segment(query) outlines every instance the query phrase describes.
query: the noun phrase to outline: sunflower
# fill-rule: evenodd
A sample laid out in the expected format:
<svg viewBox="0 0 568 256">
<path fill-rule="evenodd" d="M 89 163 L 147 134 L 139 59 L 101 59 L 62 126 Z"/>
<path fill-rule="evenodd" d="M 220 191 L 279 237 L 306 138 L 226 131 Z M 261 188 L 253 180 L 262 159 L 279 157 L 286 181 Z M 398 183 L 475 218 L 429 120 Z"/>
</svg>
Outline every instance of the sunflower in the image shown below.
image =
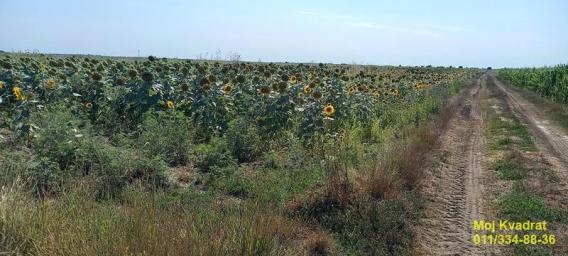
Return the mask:
<svg viewBox="0 0 568 256">
<path fill-rule="evenodd" d="M 282 81 L 278 83 L 278 90 L 281 92 L 285 91 L 287 87 L 287 83 L 283 81 Z"/>
<path fill-rule="evenodd" d="M 135 70 L 132 69 L 128 70 L 128 72 L 127 72 L 129 77 L 132 79 L 134 79 L 138 74 L 139 73 Z"/>
<path fill-rule="evenodd" d="M 308 94 L 312 92 L 313 89 L 308 85 L 305 85 L 303 89 L 304 93 Z"/>
<path fill-rule="evenodd" d="M 169 109 L 173 109 L 174 107 L 174 102 L 170 100 L 167 100 L 166 103 L 166 107 Z"/>
<path fill-rule="evenodd" d="M 189 90 L 189 85 L 186 83 L 182 83 L 180 87 L 182 91 L 186 92 L 187 91 Z"/>
<path fill-rule="evenodd" d="M 151 72 L 147 71 L 143 73 L 142 72 L 141 78 L 146 82 L 152 82 L 154 80 L 154 76 Z"/>
<path fill-rule="evenodd" d="M 229 92 L 230 94 L 233 88 L 232 83 L 230 82 L 228 83 L 223 87 L 223 91 L 228 94 Z"/>
<path fill-rule="evenodd" d="M 121 86 L 126 84 L 126 80 L 124 78 L 120 77 L 115 80 L 116 85 Z"/>
<path fill-rule="evenodd" d="M 298 82 L 298 78 L 294 75 L 293 75 L 289 77 L 289 82 L 293 84 L 297 83 Z"/>
<path fill-rule="evenodd" d="M 4 86 L 4 82 L 2 81 L 0 81 L 0 90 L 2 90 Z"/>
<path fill-rule="evenodd" d="M 319 91 L 315 91 L 312 95 L 314 99 L 318 100 L 322 98 L 323 94 L 322 95 L 321 91 L 317 90 Z"/>
<path fill-rule="evenodd" d="M 91 78 L 95 81 L 101 81 L 103 77 L 102 76 L 100 73 L 93 73 L 91 76 Z"/>
<path fill-rule="evenodd" d="M 16 98 L 16 100 L 21 101 L 25 100 L 26 98 L 21 88 L 17 86 L 14 86 L 12 90 L 13 94 Z"/>
<path fill-rule="evenodd" d="M 270 94 L 271 90 L 272 89 L 268 86 L 261 86 L 259 90 L 260 93 L 263 94 Z"/>
<path fill-rule="evenodd" d="M 333 115 L 335 113 L 335 109 L 331 103 L 330 103 L 325 106 L 323 111 L 324 115 L 329 116 Z"/>
<path fill-rule="evenodd" d="M 350 87 L 348 90 L 348 95 L 352 95 L 356 92 L 356 88 L 354 87 Z"/>
<path fill-rule="evenodd" d="M 87 109 L 91 109 L 93 106 L 94 105 L 90 102 L 86 102 L 84 105 Z"/>
<path fill-rule="evenodd" d="M 212 74 L 211 74 L 207 76 L 207 80 L 211 83 L 215 83 L 217 80 L 217 78 Z"/>
<path fill-rule="evenodd" d="M 55 85 L 55 81 L 52 79 L 48 79 L 46 82 L 46 88 L 50 90 L 54 90 L 56 88 Z"/>
</svg>

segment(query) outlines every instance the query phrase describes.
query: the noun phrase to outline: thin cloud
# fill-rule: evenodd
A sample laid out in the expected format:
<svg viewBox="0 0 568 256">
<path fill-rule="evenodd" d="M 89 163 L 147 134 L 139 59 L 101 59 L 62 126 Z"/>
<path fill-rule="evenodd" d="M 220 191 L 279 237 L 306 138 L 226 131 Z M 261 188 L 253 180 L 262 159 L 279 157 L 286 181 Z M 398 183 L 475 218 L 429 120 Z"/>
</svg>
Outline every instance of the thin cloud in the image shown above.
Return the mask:
<svg viewBox="0 0 568 256">
<path fill-rule="evenodd" d="M 320 19 L 331 20 L 339 20 L 343 21 L 348 25 L 352 27 L 358 28 L 362 28 L 382 30 L 389 31 L 412 34 L 420 35 L 439 36 L 445 33 L 459 33 L 467 31 L 465 28 L 458 26 L 453 26 L 453 25 L 441 27 L 420 27 L 392 25 L 384 23 L 364 21 L 355 19 L 351 15 L 333 14 L 311 11 L 304 10 L 300 10 L 295 13 L 302 15 L 308 16 Z"/>
<path fill-rule="evenodd" d="M 354 22 L 349 24 L 351 25 L 351 26 L 359 28 L 368 28 L 382 30 L 386 30 L 390 31 L 408 33 L 422 35 L 438 35 L 440 34 L 436 32 L 428 29 L 423 29 L 401 26 L 396 26 L 385 24 L 380 23 L 360 22 Z"/>
<path fill-rule="evenodd" d="M 319 12 L 315 12 L 311 11 L 299 10 L 301 11 L 297 11 L 296 13 L 307 16 L 317 17 L 317 18 L 333 20 L 351 19 L 352 17 L 348 15 L 332 14 L 328 14 Z"/>
</svg>

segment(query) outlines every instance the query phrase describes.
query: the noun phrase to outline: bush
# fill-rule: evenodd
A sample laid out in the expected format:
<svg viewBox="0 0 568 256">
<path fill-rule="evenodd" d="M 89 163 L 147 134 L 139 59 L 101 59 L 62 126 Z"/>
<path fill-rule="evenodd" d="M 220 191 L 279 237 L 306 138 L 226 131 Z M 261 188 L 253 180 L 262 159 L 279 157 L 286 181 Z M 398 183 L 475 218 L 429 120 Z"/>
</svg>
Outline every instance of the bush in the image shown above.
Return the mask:
<svg viewBox="0 0 568 256">
<path fill-rule="evenodd" d="M 77 156 L 77 148 L 82 141 L 89 137 L 89 128 L 71 113 L 61 107 L 57 106 L 49 110 L 46 115 L 37 117 L 39 129 L 36 130 L 33 142 L 33 147 L 39 156 L 47 158 L 51 161 L 58 163 L 60 170 L 66 170 L 75 164 L 75 160 Z"/>
<path fill-rule="evenodd" d="M 25 181 L 36 194 L 43 196 L 57 192 L 59 190 L 60 186 L 66 179 L 65 179 L 68 175 L 61 171 L 58 164 L 52 161 L 48 157 L 43 157 L 39 159 L 32 162 L 31 163 L 23 177 Z"/>
<path fill-rule="evenodd" d="M 189 154 L 191 147 L 192 130 L 190 120 L 180 113 L 159 113 L 156 115 L 146 114 L 142 127 L 141 133 L 137 139 L 137 144 L 139 148 L 143 149 L 147 156 L 152 157 L 158 156 L 172 166 L 186 165 L 189 160 Z"/>
<path fill-rule="evenodd" d="M 255 124 L 247 121 L 243 118 L 238 118 L 231 121 L 229 125 L 228 129 L 226 133 L 227 144 L 229 149 L 234 157 L 240 162 L 250 162 L 254 160 L 259 156 L 260 152 L 260 138 Z"/>
<path fill-rule="evenodd" d="M 149 158 L 145 156 L 139 151 L 135 150 L 116 147 L 103 142 L 99 139 L 95 138 L 83 144 L 79 150 L 82 154 L 79 162 L 84 175 L 91 177 L 94 181 L 93 188 L 95 192 L 98 196 L 103 198 L 114 197 L 120 194 L 123 187 L 135 180 L 143 180 L 154 186 L 165 186 L 165 180 L 164 173 L 167 169 L 166 164 L 158 158 Z"/>
<path fill-rule="evenodd" d="M 234 164 L 234 160 L 230 157 L 230 153 L 228 149 L 226 141 L 224 139 L 217 137 L 213 137 L 209 143 L 203 144 L 198 145 L 194 147 L 191 153 L 190 159 L 201 172 L 209 172 L 218 167 L 225 167 Z"/>
</svg>

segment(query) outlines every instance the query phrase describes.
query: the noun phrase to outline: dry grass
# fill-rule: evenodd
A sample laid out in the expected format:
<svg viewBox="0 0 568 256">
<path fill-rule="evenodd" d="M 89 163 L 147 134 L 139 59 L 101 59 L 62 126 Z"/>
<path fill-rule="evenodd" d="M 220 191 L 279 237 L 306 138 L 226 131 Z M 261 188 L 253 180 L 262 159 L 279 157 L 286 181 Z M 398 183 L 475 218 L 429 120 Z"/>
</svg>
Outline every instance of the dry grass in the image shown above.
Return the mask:
<svg viewBox="0 0 568 256">
<path fill-rule="evenodd" d="M 147 193 L 137 187 L 125 195 L 123 203 L 118 206 L 113 203 L 97 202 L 81 191 L 67 194 L 56 201 L 39 201 L 24 195 L 15 188 L 3 188 L 0 197 L 0 252 L 27 255 L 291 255 L 304 255 L 323 252 L 330 253 L 334 250 L 333 242 L 325 233 L 307 228 L 301 223 L 289 220 L 267 210 L 262 210 L 252 204 L 240 207 L 195 202 L 195 205 L 179 206 L 160 205 L 160 195 Z"/>
</svg>

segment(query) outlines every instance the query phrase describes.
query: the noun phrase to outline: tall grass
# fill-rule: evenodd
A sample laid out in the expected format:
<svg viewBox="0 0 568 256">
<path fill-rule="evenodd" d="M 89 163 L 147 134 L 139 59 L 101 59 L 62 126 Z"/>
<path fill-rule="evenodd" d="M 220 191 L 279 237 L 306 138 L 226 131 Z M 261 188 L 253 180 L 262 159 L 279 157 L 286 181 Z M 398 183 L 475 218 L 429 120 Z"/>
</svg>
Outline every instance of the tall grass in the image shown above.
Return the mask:
<svg viewBox="0 0 568 256">
<path fill-rule="evenodd" d="M 28 196 L 20 190 L 18 186 L 2 187 L 0 194 L 0 252 L 18 255 L 275 255 L 306 254 L 313 250 L 327 250 L 333 244 L 324 233 L 316 232 L 284 218 L 266 209 L 260 209 L 253 204 L 240 205 L 223 202 L 201 202 L 197 200 L 185 205 L 173 205 L 165 203 L 165 194 L 145 192 L 141 186 L 133 186 L 124 193 L 122 204 L 99 202 L 86 191 L 81 189 L 69 192 L 57 200 L 40 200 Z M 325 248 L 321 249 L 321 243 L 326 244 Z"/>
</svg>

